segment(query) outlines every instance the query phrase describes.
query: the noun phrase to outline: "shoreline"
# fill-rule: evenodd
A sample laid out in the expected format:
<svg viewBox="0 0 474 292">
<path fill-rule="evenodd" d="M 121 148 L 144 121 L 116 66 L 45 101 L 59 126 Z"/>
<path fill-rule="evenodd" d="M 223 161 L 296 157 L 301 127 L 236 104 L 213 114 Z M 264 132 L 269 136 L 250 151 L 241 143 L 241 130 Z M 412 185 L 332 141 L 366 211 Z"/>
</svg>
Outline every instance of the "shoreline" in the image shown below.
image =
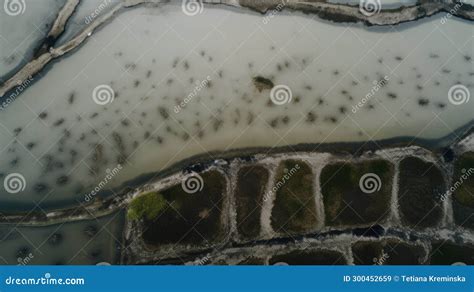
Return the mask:
<svg viewBox="0 0 474 292">
<path fill-rule="evenodd" d="M 464 152 L 471 151 L 473 149 L 462 149 L 462 141 L 474 138 L 474 119 L 469 125 L 462 127 L 449 135 L 440 139 L 433 140 L 402 138 L 396 138 L 379 141 L 348 143 L 306 144 L 273 148 L 252 148 L 232 150 L 221 152 L 218 159 L 212 159 L 205 154 L 194 156 L 176 163 L 165 170 L 139 175 L 116 188 L 102 191 L 96 195 L 95 199 L 86 204 L 80 202 L 75 205 L 62 202 L 46 207 L 42 206 L 42 210 L 46 210 L 47 214 L 33 212 L 30 206 L 23 205 L 19 208 L 12 208 L 2 211 L 0 218 L 0 224 L 16 222 L 21 225 L 30 226 L 51 225 L 67 221 L 77 221 L 106 216 L 118 210 L 126 208 L 131 200 L 139 194 L 146 190 L 166 187 L 180 181 L 184 175 L 194 172 L 203 172 L 213 169 L 226 169 L 230 166 L 236 167 L 249 163 L 256 164 L 270 160 L 290 159 L 294 157 L 311 159 L 320 155 L 331 154 L 332 160 L 349 159 L 355 161 L 363 161 L 370 160 L 384 152 L 388 152 L 396 156 L 407 156 L 424 157 L 428 154 L 444 159 L 443 154 L 451 156 L 446 163 L 450 163 Z M 407 140 L 412 140 L 408 145 L 403 143 Z M 318 151 L 312 148 L 316 146 Z M 291 148 L 291 152 L 285 151 Z M 456 133 L 463 133 L 461 136 Z M 442 162 L 437 160 L 437 164 Z"/>
</svg>

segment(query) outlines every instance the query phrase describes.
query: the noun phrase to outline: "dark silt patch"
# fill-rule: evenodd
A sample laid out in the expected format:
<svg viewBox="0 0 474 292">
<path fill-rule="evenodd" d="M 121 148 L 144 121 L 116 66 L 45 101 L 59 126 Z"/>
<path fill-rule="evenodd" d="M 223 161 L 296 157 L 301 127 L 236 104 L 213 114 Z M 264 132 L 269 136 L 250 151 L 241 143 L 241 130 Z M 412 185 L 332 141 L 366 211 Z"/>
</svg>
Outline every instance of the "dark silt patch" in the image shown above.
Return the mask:
<svg viewBox="0 0 474 292">
<path fill-rule="evenodd" d="M 467 152 L 462 155 L 456 160 L 454 168 L 454 175 L 453 180 L 448 192 L 453 194 L 453 209 L 454 219 L 457 224 L 467 228 L 474 229 L 474 216 L 471 215 L 474 213 L 474 152 Z"/>
<path fill-rule="evenodd" d="M 403 223 L 413 227 L 422 228 L 436 226 L 440 221 L 442 217 L 442 210 L 440 197 L 446 190 L 444 179 L 442 173 L 433 163 L 427 162 L 415 157 L 410 157 L 403 159 L 400 163 L 399 186 L 398 200 L 399 204 L 400 216 Z"/>
<path fill-rule="evenodd" d="M 354 164 L 348 163 L 337 163 L 328 165 L 323 168 L 320 179 L 321 188 L 325 209 L 326 224 L 331 226 L 352 225 L 370 225 L 383 222 L 389 213 L 392 184 L 392 178 L 394 174 L 394 169 L 392 164 L 383 160 L 373 160 Z M 360 186 L 360 182 L 366 174 L 376 175 L 380 179 L 371 193 L 364 192 Z"/>
<path fill-rule="evenodd" d="M 379 241 L 361 241 L 355 242 L 352 246 L 352 251 L 354 259 L 354 264 L 359 265 L 415 265 L 422 264 L 423 258 L 425 257 L 426 253 L 422 246 L 406 243 L 396 239 L 387 239 Z"/>
<path fill-rule="evenodd" d="M 237 222 L 237 229 L 239 233 L 243 238 L 248 239 L 254 238 L 259 236 L 261 227 L 260 220 L 261 212 L 265 189 L 269 175 L 268 170 L 261 166 L 247 166 L 240 169 L 238 173 L 238 179 L 236 192 L 235 196 L 236 200 Z"/>
<path fill-rule="evenodd" d="M 313 174 L 309 165 L 301 161 L 293 160 L 288 160 L 280 163 L 276 171 L 275 181 L 271 190 L 275 195 L 274 205 L 271 216 L 271 226 L 277 232 L 283 234 L 294 234 L 309 231 L 315 227 L 317 222 L 316 210 L 313 183 Z"/>
<path fill-rule="evenodd" d="M 445 241 L 438 241 L 432 243 L 432 248 L 430 254 L 430 265 L 464 265 L 474 265 L 474 246 L 470 245 L 460 245 Z"/>
<path fill-rule="evenodd" d="M 145 242 L 151 246 L 155 246 L 163 244 L 204 244 L 213 243 L 223 238 L 224 232 L 224 227 L 221 219 L 221 215 L 223 207 L 223 194 L 225 191 L 225 179 L 218 171 L 210 171 L 205 173 L 200 174 L 203 180 L 202 189 L 194 193 L 187 193 L 180 184 L 174 186 L 157 194 L 163 197 L 166 201 L 166 207 L 162 209 L 154 219 L 148 218 L 143 218 L 143 231 L 142 235 Z"/>
<path fill-rule="evenodd" d="M 346 265 L 347 263 L 346 259 L 343 254 L 337 251 L 331 250 L 308 250 L 300 251 L 296 250 L 285 254 L 277 255 L 273 256 L 269 261 L 269 265 L 286 265 L 284 264 L 293 265 Z"/>
<path fill-rule="evenodd" d="M 274 87 L 274 83 L 269 79 L 265 78 L 261 76 L 256 76 L 258 77 L 254 77 L 253 80 L 255 86 L 258 90 L 260 92 L 264 90 L 269 90 L 273 88 Z"/>
</svg>

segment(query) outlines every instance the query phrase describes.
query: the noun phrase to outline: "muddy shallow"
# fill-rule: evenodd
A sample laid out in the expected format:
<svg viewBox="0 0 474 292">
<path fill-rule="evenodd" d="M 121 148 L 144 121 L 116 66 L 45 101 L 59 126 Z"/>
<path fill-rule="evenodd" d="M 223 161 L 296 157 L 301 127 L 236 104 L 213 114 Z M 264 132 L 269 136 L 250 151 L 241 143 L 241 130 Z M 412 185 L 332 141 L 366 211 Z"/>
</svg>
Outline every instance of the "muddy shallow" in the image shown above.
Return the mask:
<svg viewBox="0 0 474 292">
<path fill-rule="evenodd" d="M 435 139 L 449 134 L 470 122 L 471 103 L 456 107 L 449 102 L 448 93 L 453 84 L 460 83 L 470 88 L 471 63 L 469 45 L 463 35 L 470 32 L 469 22 L 453 18 L 440 26 L 440 16 L 396 26 L 394 31 L 387 28 L 367 28 L 360 24 L 335 24 L 296 12 L 283 11 L 266 22 L 266 15 L 233 9 L 222 9 L 212 5 L 194 18 L 186 16 L 177 5 L 165 5 L 158 7 L 142 7 L 126 10 L 89 37 L 83 45 L 50 66 L 44 76 L 27 87 L 20 97 L 3 109 L 0 121 L 5 127 L 0 130 L 0 146 L 4 151 L 0 161 L 5 167 L 0 173 L 4 178 L 11 173 L 20 173 L 27 182 L 20 195 L 7 194 L 0 199 L 11 209 L 27 209 L 35 203 L 48 208 L 88 201 L 99 184 L 99 192 L 116 187 L 143 174 L 165 170 L 176 163 L 203 153 L 212 158 L 215 151 L 260 147 L 277 147 L 308 143 L 371 141 L 402 136 Z M 283 85 L 291 89 L 277 96 L 289 99 L 272 101 L 271 92 Z M 94 89 L 106 89 L 104 104 L 94 102 Z M 258 87 L 253 82 L 258 76 L 270 80 L 274 87 Z M 115 173 L 111 179 L 105 179 L 111 172 Z"/>
</svg>

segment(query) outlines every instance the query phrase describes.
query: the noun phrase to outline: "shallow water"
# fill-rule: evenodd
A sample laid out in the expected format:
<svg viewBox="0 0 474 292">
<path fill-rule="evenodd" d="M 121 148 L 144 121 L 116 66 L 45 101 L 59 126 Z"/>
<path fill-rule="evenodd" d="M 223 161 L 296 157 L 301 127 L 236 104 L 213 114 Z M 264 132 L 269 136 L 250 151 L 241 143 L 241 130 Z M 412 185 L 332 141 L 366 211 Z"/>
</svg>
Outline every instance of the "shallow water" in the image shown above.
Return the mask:
<svg viewBox="0 0 474 292">
<path fill-rule="evenodd" d="M 74 222 L 41 227 L 22 227 L 11 224 L 0 224 L 0 264 L 17 265 L 39 264 L 44 265 L 67 264 L 73 265 L 94 264 L 105 262 L 112 264 L 118 260 L 118 253 L 117 246 L 121 246 L 121 232 L 123 221 L 123 213 L 117 213 L 98 219 Z"/>
<path fill-rule="evenodd" d="M 58 40 L 57 44 L 61 45 L 68 41 L 78 33 L 85 28 L 91 23 L 104 14 L 108 13 L 111 10 L 121 1 L 117 0 L 104 0 L 100 1 L 94 0 L 82 0 L 76 8 L 76 10 L 67 23 L 64 34 L 62 34 Z"/>
<path fill-rule="evenodd" d="M 472 120 L 473 102 L 455 105 L 448 99 L 451 86 L 462 84 L 472 92 L 473 60 L 472 23 L 451 18 L 445 24 L 440 16 L 412 23 L 384 28 L 366 28 L 360 25 L 345 25 L 326 22 L 298 13 L 282 13 L 272 16 L 206 6 L 201 14 L 191 17 L 184 14 L 180 6 L 168 4 L 157 8 L 137 8 L 126 11 L 89 38 L 86 44 L 50 67 L 45 75 L 2 111 L 0 117 L 0 161 L 2 178 L 16 172 L 24 177 L 24 189 L 16 194 L 1 190 L 0 203 L 6 209 L 15 204 L 48 206 L 52 204 L 85 202 L 92 189 L 101 184 L 101 189 L 114 187 L 141 174 L 164 169 L 176 162 L 194 155 L 217 150 L 262 146 L 271 147 L 303 143 L 367 141 L 403 136 L 436 139 L 444 136 Z M 259 91 L 252 80 L 258 76 L 271 79 L 275 85 L 286 85 L 292 93 L 286 98 L 272 102 L 270 89 Z"/>
<path fill-rule="evenodd" d="M 12 3 L 16 2 L 6 0 L 1 2 L 0 13 L 0 83 L 6 80 L 7 73 L 11 73 L 18 67 L 27 63 L 31 57 L 35 49 L 48 33 L 51 26 L 55 19 L 57 14 L 67 0 L 53 0 L 31 1 L 24 2 L 16 1 L 19 5 L 7 6 L 12 8 L 5 8 L 4 4 L 8 2 Z"/>
</svg>

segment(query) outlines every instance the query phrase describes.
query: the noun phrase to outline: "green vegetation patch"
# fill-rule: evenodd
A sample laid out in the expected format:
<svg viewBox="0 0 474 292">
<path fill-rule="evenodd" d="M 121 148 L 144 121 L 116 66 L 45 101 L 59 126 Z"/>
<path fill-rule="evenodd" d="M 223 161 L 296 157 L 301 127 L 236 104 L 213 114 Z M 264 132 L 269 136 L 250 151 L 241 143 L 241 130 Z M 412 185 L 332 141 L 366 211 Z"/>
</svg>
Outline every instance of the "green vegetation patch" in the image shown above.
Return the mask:
<svg viewBox="0 0 474 292">
<path fill-rule="evenodd" d="M 269 261 L 270 265 L 332 265 L 346 265 L 347 261 L 342 253 L 332 250 L 305 250 L 301 251 L 297 250 L 285 254 L 277 255 L 273 256 Z"/>
<path fill-rule="evenodd" d="M 393 239 L 385 239 L 378 241 L 358 241 L 352 245 L 352 251 L 354 259 L 354 264 L 359 265 L 413 265 L 422 264 L 423 259 L 426 254 L 424 250 L 421 246 L 408 243 Z"/>
<path fill-rule="evenodd" d="M 221 218 L 224 202 L 223 197 L 225 190 L 225 179 L 218 171 L 211 171 L 201 174 L 194 174 L 193 179 L 194 183 L 176 185 L 161 192 L 162 196 L 169 207 L 161 210 L 160 216 L 144 218 L 142 235 L 145 242 L 151 246 L 155 246 L 163 244 L 187 244 L 204 245 L 213 243 L 222 239 L 224 235 L 224 225 Z"/>
<path fill-rule="evenodd" d="M 451 265 L 455 264 L 460 265 L 474 265 L 474 246 L 470 245 L 458 245 L 451 242 L 445 241 L 439 241 L 432 243 L 432 249 L 430 253 L 430 265 Z"/>
<path fill-rule="evenodd" d="M 272 210 L 271 221 L 272 228 L 277 232 L 284 234 L 293 234 L 308 231 L 314 228 L 317 222 L 312 170 L 305 162 L 294 160 L 288 160 L 280 163 L 277 169 L 274 183 L 271 190 L 275 195 L 275 199 L 274 206 Z"/>
<path fill-rule="evenodd" d="M 453 210 L 454 220 L 457 224 L 466 228 L 474 229 L 474 216 L 471 215 L 474 213 L 474 152 L 468 152 L 461 155 L 456 161 L 454 167 L 454 173 L 453 180 L 450 186 L 449 186 L 447 194 L 452 195 L 453 201 Z"/>
<path fill-rule="evenodd" d="M 356 163 L 337 163 L 328 165 L 323 168 L 320 179 L 321 187 L 325 210 L 326 225 L 334 226 L 349 225 L 368 225 L 383 221 L 389 213 L 390 209 L 390 202 L 394 169 L 392 164 L 383 160 L 375 160 Z"/>
<path fill-rule="evenodd" d="M 474 209 L 474 152 L 469 152 L 462 155 L 455 163 L 453 183 L 448 191 L 453 192 L 454 194 L 454 198 L 457 202 L 461 204 L 469 207 Z"/>
<path fill-rule="evenodd" d="M 236 193 L 237 225 L 238 232 L 244 239 L 249 239 L 257 237 L 260 233 L 261 226 L 260 221 L 261 211 L 264 198 L 265 187 L 266 187 L 269 175 L 268 170 L 261 166 L 247 166 L 240 169 L 238 173 L 238 177 Z"/>
<path fill-rule="evenodd" d="M 474 209 L 463 205 L 458 202 L 455 200 L 453 200 L 453 215 L 455 223 L 460 226 L 473 230 L 474 230 L 474 219 L 473 212 L 474 214 Z"/>
<path fill-rule="evenodd" d="M 413 227 L 420 228 L 436 226 L 442 218 L 441 196 L 446 192 L 446 186 L 441 172 L 433 163 L 427 162 L 415 157 L 407 157 L 400 162 L 399 187 L 398 199 L 401 218 L 403 223 Z"/>
<path fill-rule="evenodd" d="M 146 194 L 141 195 L 136 198 L 131 202 L 127 213 L 127 217 L 131 220 L 139 220 L 141 219 L 152 220 L 159 216 L 162 211 L 164 210 L 167 205 L 167 202 L 161 194 L 155 192 L 151 192 Z"/>
</svg>

